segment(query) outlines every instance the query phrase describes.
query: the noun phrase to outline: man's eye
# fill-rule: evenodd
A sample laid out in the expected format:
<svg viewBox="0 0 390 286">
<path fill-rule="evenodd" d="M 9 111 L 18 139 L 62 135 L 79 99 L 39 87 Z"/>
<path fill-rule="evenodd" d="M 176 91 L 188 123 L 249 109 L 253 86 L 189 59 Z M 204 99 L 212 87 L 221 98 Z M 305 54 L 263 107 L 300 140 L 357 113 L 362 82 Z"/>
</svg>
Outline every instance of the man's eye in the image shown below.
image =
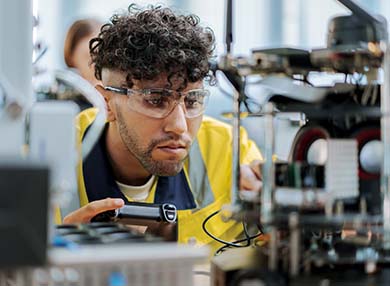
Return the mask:
<svg viewBox="0 0 390 286">
<path fill-rule="evenodd" d="M 169 106 L 168 98 L 165 97 L 160 94 L 152 94 L 144 98 L 145 101 L 148 106 L 150 107 L 165 108 L 168 104 Z"/>
<path fill-rule="evenodd" d="M 187 96 L 185 99 L 185 101 L 186 107 L 191 108 L 195 108 L 199 107 L 203 105 L 204 100 L 203 96 L 196 96 L 191 95 L 193 96 Z"/>
<path fill-rule="evenodd" d="M 195 100 L 186 100 L 185 102 L 187 107 L 193 108 L 200 104 L 199 101 Z"/>
<path fill-rule="evenodd" d="M 161 98 L 156 98 L 158 99 L 151 99 L 147 100 L 148 102 L 149 103 L 153 105 L 159 105 L 163 102 Z"/>
<path fill-rule="evenodd" d="M 153 104 L 154 105 L 158 105 L 162 103 L 162 100 L 160 99 L 152 99 L 148 101 L 150 102 L 149 103 Z"/>
</svg>

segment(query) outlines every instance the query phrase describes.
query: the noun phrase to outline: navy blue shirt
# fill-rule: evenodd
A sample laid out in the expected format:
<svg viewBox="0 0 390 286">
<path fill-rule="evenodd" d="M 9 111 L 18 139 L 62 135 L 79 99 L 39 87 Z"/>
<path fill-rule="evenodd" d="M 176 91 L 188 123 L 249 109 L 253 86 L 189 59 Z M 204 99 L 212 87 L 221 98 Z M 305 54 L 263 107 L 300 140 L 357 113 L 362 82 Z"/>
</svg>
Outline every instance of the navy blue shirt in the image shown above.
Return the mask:
<svg viewBox="0 0 390 286">
<path fill-rule="evenodd" d="M 107 148 L 105 144 L 106 128 L 99 140 L 95 145 L 91 152 L 83 162 L 83 174 L 85 187 L 89 202 L 109 198 L 122 198 L 127 203 L 129 202 L 124 194 L 120 190 L 116 182 L 108 156 Z M 179 210 L 196 208 L 196 206 L 193 195 L 190 189 L 183 169 L 176 176 L 159 176 L 158 179 L 154 202 L 158 204 L 165 203 L 169 203 L 174 204 L 177 208 Z"/>
</svg>

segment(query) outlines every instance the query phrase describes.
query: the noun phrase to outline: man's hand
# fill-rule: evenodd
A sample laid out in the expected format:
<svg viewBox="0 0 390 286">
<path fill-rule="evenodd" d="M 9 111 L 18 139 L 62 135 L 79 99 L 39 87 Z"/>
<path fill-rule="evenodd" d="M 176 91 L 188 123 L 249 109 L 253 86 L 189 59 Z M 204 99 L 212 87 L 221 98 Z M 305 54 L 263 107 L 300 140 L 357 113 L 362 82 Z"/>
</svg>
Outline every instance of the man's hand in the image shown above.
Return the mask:
<svg viewBox="0 0 390 286">
<path fill-rule="evenodd" d="M 249 165 L 241 165 L 240 172 L 240 190 L 247 190 L 260 191 L 262 186 L 262 182 L 261 180 L 262 178 L 260 168 L 261 161 L 259 160 L 254 160 L 256 161 L 252 161 Z"/>
<path fill-rule="evenodd" d="M 106 199 L 94 201 L 75 211 L 69 214 L 64 218 L 63 223 L 66 224 L 85 223 L 89 223 L 92 218 L 98 214 L 108 210 L 112 210 L 120 208 L 124 206 L 124 201 L 121 199 L 116 199 L 108 198 Z"/>
</svg>

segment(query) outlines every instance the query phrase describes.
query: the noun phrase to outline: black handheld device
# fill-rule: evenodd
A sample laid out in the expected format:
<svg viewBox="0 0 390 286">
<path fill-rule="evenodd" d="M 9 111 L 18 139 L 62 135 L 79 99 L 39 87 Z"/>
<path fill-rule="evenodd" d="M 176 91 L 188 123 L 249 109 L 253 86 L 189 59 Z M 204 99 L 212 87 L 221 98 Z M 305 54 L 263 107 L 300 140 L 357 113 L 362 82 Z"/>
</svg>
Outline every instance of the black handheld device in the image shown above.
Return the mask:
<svg viewBox="0 0 390 286">
<path fill-rule="evenodd" d="M 177 220 L 177 210 L 175 205 L 167 203 L 163 204 L 153 204 L 137 202 L 131 202 L 118 209 L 104 212 L 97 215 L 91 219 L 91 222 L 120 222 L 125 224 L 142 225 L 148 225 L 148 222 L 158 222 L 175 223 Z"/>
<path fill-rule="evenodd" d="M 147 226 L 146 232 L 161 237 L 167 241 L 176 241 L 178 233 L 177 230 L 177 209 L 175 205 L 167 203 L 163 204 L 155 204 L 136 202 L 131 202 L 118 209 L 104 212 L 97 215 L 91 219 L 91 222 L 115 222 L 127 225 L 132 225 Z"/>
</svg>

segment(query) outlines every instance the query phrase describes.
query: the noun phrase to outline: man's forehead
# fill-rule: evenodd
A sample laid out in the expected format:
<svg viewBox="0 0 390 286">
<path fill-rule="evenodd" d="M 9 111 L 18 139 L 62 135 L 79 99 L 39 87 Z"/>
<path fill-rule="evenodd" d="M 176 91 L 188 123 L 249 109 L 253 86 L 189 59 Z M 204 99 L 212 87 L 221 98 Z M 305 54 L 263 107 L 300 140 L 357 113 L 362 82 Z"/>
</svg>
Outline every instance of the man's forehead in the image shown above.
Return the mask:
<svg viewBox="0 0 390 286">
<path fill-rule="evenodd" d="M 151 80 L 137 80 L 133 79 L 133 88 L 140 88 L 138 89 L 147 88 L 164 88 L 179 89 L 183 82 L 183 79 L 178 78 L 172 80 L 172 86 L 170 83 L 166 74 L 162 74 L 155 79 Z M 126 72 L 108 69 L 102 69 L 102 81 L 104 85 L 116 86 L 119 87 L 125 87 L 128 85 L 126 80 L 127 74 Z M 202 81 L 192 83 L 188 83 L 186 89 L 199 88 L 202 86 Z"/>
<path fill-rule="evenodd" d="M 122 71 L 104 68 L 102 71 L 102 81 L 104 85 L 121 86 L 125 87 L 128 84 L 126 79 L 127 75 L 127 73 Z M 154 87 L 158 86 L 163 87 L 169 84 L 166 77 L 162 75 L 152 80 L 139 80 L 133 79 L 132 81 L 134 85 L 134 87 L 142 88 L 146 88 L 151 86 Z"/>
<path fill-rule="evenodd" d="M 127 74 L 124 72 L 115 70 L 111 70 L 106 68 L 103 68 L 102 71 L 102 81 L 104 85 L 109 85 L 121 87 L 127 85 L 126 78 Z"/>
</svg>

